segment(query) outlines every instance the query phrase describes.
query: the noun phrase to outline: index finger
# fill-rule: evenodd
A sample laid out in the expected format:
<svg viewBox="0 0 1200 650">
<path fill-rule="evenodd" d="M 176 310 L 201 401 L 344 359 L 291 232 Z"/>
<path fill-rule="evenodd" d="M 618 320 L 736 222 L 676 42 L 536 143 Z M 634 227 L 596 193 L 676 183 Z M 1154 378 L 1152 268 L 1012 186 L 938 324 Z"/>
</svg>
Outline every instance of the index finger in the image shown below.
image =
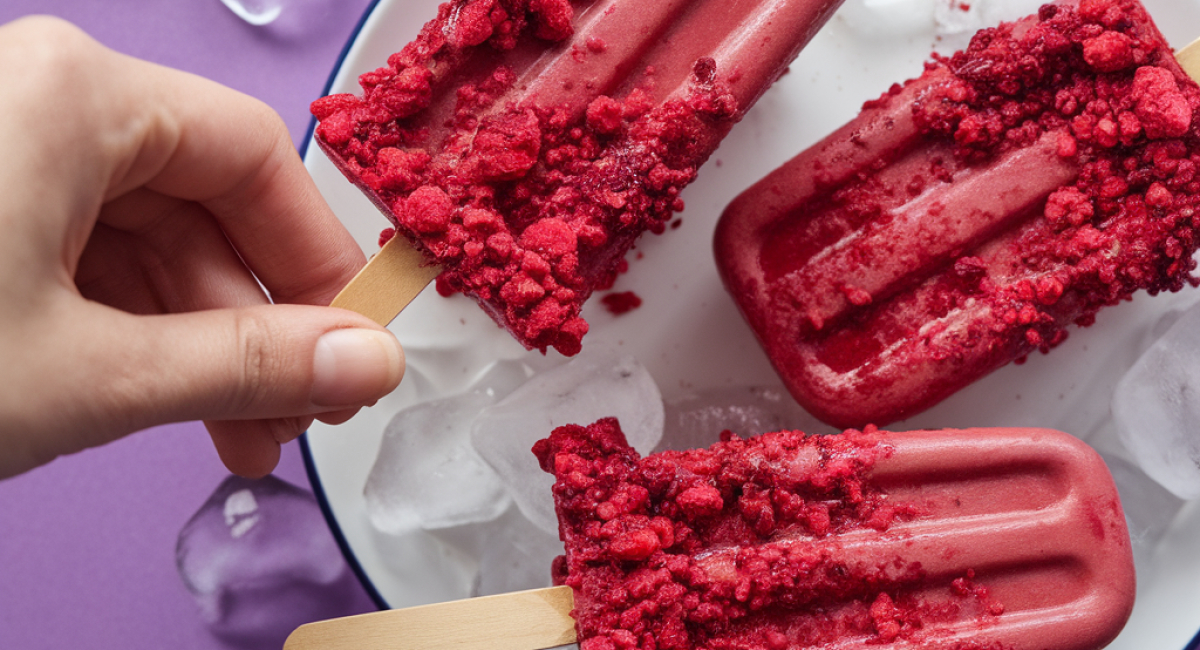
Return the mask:
<svg viewBox="0 0 1200 650">
<path fill-rule="evenodd" d="M 211 212 L 238 253 L 276 301 L 326 305 L 366 262 L 362 251 L 326 203 L 303 164 L 280 117 L 265 104 L 253 98 L 203 78 L 112 53 L 114 73 L 127 80 L 126 92 L 142 100 L 137 107 L 145 121 L 142 137 L 131 145 L 131 158 L 125 172 L 111 181 L 110 195 L 142 185 L 167 195 L 199 202 Z"/>
</svg>

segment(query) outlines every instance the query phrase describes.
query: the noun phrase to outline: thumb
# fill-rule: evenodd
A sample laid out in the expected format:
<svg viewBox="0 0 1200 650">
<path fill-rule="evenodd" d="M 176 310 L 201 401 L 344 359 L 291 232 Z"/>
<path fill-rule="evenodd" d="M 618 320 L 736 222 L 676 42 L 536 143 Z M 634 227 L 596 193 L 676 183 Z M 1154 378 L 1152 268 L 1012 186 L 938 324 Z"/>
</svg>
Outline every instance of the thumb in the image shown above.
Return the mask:
<svg viewBox="0 0 1200 650">
<path fill-rule="evenodd" d="M 118 396 L 124 408 L 135 412 L 156 413 L 159 420 L 202 419 L 217 420 L 295 417 L 368 404 L 394 390 L 404 374 L 404 355 L 399 343 L 391 333 L 358 314 L 337 309 L 294 305 L 269 305 L 138 318 L 144 335 L 139 349 L 146 371 L 138 378 L 146 384 L 132 394 Z"/>
</svg>

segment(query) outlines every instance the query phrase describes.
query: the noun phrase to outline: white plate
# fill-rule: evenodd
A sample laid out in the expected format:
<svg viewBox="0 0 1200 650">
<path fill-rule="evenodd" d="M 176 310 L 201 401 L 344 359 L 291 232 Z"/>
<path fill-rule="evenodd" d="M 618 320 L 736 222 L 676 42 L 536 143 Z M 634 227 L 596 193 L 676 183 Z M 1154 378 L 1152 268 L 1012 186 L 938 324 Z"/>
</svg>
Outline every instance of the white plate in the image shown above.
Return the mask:
<svg viewBox="0 0 1200 650">
<path fill-rule="evenodd" d="M 644 301 L 643 307 L 617 318 L 592 303 L 584 313 L 593 327 L 584 344 L 605 341 L 635 355 L 656 380 L 666 400 L 690 391 L 727 386 L 780 387 L 780 383 L 720 284 L 711 255 L 711 231 L 722 209 L 738 192 L 857 113 L 862 101 L 876 97 L 892 83 L 917 75 L 932 48 L 947 52 L 961 45 L 965 36 L 935 33 L 934 0 L 846 0 L 850 3 L 835 15 L 785 75 L 734 130 L 685 195 L 681 227 L 642 239 L 615 289 L 635 291 Z M 366 517 L 363 486 L 376 455 L 385 424 L 398 409 L 416 401 L 456 393 L 491 360 L 529 355 L 468 300 L 440 298 L 432 289 L 421 295 L 392 326 L 408 352 L 409 361 L 429 382 L 407 382 L 397 392 L 338 428 L 315 424 L 303 440 L 313 484 L 349 559 L 383 607 L 401 607 L 462 596 L 463 585 L 433 570 L 444 551 L 412 541 L 401 545 L 375 532 Z M 997 371 L 928 412 L 890 428 L 977 426 L 1047 426 L 1103 443 L 1112 386 L 1143 348 L 1163 314 L 1200 299 L 1200 291 L 1146 298 L 1106 310 L 1092 329 L 1076 330 L 1058 350 Z M 1150 561 L 1139 567 L 1140 594 L 1132 621 L 1112 648 L 1178 650 L 1184 647 L 1200 625 L 1200 505 L 1186 506 Z M 381 65 L 416 34 L 422 22 L 435 15 L 437 0 L 383 0 L 373 5 L 331 79 L 329 92 L 357 92 L 356 75 Z M 378 233 L 388 223 L 314 146 L 307 147 L 306 163 L 324 195 L 367 252 L 375 252 Z M 1167 0 L 1145 2 L 1170 41 L 1180 47 L 1200 32 L 1200 5 Z M 1008 18 L 1027 12 L 972 0 L 972 11 Z"/>
</svg>

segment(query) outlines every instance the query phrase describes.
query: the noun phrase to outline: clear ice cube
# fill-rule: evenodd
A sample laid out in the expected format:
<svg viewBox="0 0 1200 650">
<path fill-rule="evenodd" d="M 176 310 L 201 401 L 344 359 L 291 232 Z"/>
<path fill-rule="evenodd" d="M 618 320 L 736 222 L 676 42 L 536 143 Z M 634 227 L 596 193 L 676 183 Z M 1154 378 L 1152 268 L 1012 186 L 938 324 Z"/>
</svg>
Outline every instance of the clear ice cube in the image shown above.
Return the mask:
<svg viewBox="0 0 1200 650">
<path fill-rule="evenodd" d="M 648 371 L 633 357 L 601 344 L 592 344 L 568 363 L 539 373 L 506 397 L 481 412 L 473 427 L 471 439 L 476 450 L 498 473 L 524 515 L 543 531 L 558 534 L 551 490 L 553 478 L 541 470 L 531 450 L 535 442 L 549 435 L 554 428 L 567 424 L 587 424 L 604 417 L 617 417 L 631 445 L 643 454 L 649 453 L 662 437 L 664 413 L 660 391 Z"/>
<path fill-rule="evenodd" d="M 458 537 L 460 531 L 480 526 L 491 526 L 493 522 L 444 529 L 415 531 L 400 535 L 385 533 L 373 527 L 368 527 L 371 547 L 375 550 L 393 581 L 412 586 L 389 598 L 387 604 L 394 609 L 468 598 L 479 570 L 477 553 L 468 552 L 449 541 Z"/>
<path fill-rule="evenodd" d="M 482 546 L 479 569 L 472 595 L 483 596 L 551 586 L 551 568 L 554 558 L 564 553 L 564 547 L 557 535 L 546 532 L 525 518 L 517 507 L 513 507 L 491 525 L 479 531 L 486 541 Z"/>
<path fill-rule="evenodd" d="M 272 476 L 254 480 L 231 476 L 224 480 L 178 534 L 176 549 L 177 570 L 199 607 L 202 618 L 213 633 L 239 646 L 279 647 L 292 630 L 307 622 L 352 614 L 362 604 L 361 587 L 345 562 L 311 493 Z"/>
<path fill-rule="evenodd" d="M 1136 566 L 1143 569 L 1148 568 L 1156 547 L 1182 508 L 1185 502 L 1145 474 L 1136 464 L 1122 457 L 1103 454 L 1118 490 L 1128 526 Z"/>
<path fill-rule="evenodd" d="M 978 30 L 996 25 L 1003 21 L 1017 20 L 1025 16 L 1035 14 L 1044 1 L 1040 0 L 934 0 L 933 14 L 934 22 L 935 50 L 949 54 L 955 50 L 963 49 Z"/>
<path fill-rule="evenodd" d="M 493 469 L 477 455 L 470 441 L 470 427 L 481 410 L 507 395 L 526 381 L 532 370 L 520 361 L 502 360 L 490 365 L 466 392 L 451 397 L 419 403 L 398 411 L 386 427 L 376 459 L 365 484 L 364 495 L 368 517 L 375 528 L 388 534 L 401 535 L 420 529 L 436 529 L 495 519 L 508 507 L 510 500 L 507 490 Z"/>
<path fill-rule="evenodd" d="M 928 33 L 934 22 L 934 0 L 846 0 L 838 11 L 839 16 L 847 27 L 862 36 L 874 39 L 894 37 L 909 37 Z"/>
<path fill-rule="evenodd" d="M 1200 304 L 1189 309 L 1156 341 L 1150 346 L 1118 382 L 1112 401 L 1112 412 L 1121 442 L 1144 471 L 1180 498 L 1189 499 L 1200 497 Z"/>
<path fill-rule="evenodd" d="M 1185 502 L 1147 475 L 1132 459 L 1118 438 L 1114 423 L 1111 418 L 1087 436 L 1087 441 L 1103 458 L 1117 487 L 1131 540 L 1132 548 L 1139 579 L 1145 574 L 1154 555 L 1155 549 L 1178 514 Z"/>
<path fill-rule="evenodd" d="M 219 0 L 222 4 L 241 20 L 266 34 L 276 42 L 292 41 L 319 36 L 323 32 L 336 34 L 343 22 L 336 13 L 342 9 L 341 3 L 331 0 Z"/>
<path fill-rule="evenodd" d="M 655 450 L 682 450 L 707 447 L 718 441 L 722 431 L 729 430 L 743 437 L 747 437 L 785 429 L 795 429 L 811 433 L 830 432 L 830 428 L 809 415 L 784 391 L 774 388 L 743 386 L 731 386 L 703 390 L 666 403 L 664 433 Z"/>
<path fill-rule="evenodd" d="M 252 25 L 259 26 L 266 25 L 275 21 L 282 14 L 284 6 L 284 0 L 221 0 L 222 3 L 241 19 Z"/>
</svg>

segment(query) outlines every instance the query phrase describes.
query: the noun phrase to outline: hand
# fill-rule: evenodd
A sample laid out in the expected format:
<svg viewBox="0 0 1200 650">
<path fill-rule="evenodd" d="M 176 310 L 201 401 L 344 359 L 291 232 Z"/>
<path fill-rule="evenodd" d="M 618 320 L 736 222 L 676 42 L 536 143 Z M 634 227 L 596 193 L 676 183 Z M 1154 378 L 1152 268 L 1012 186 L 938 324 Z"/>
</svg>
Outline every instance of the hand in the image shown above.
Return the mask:
<svg viewBox="0 0 1200 650">
<path fill-rule="evenodd" d="M 281 444 L 296 438 L 315 418 L 337 424 L 395 388 L 404 372 L 403 352 L 393 336 L 361 315 L 324 306 L 365 262 L 360 250 L 318 194 L 278 116 L 262 103 L 210 81 L 113 53 L 64 21 L 31 17 L 0 27 L 0 138 L 6 147 L 0 162 L 0 478 L 150 426 L 175 421 L 204 419 L 222 461 L 236 474 L 261 477 L 276 466 Z"/>
</svg>

